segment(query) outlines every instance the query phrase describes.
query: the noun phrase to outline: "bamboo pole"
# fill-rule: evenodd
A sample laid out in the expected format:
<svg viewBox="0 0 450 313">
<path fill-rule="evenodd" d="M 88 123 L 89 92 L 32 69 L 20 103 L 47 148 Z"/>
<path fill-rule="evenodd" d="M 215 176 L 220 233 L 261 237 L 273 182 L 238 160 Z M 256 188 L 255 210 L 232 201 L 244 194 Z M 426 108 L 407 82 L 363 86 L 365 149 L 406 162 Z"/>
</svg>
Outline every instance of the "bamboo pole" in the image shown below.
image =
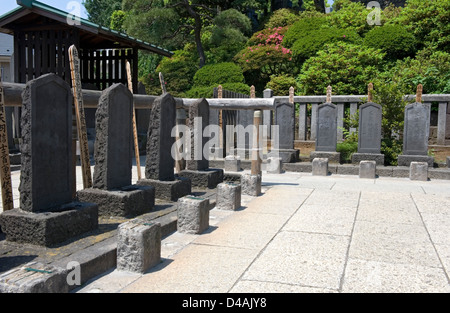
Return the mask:
<svg viewBox="0 0 450 313">
<path fill-rule="evenodd" d="M 73 44 L 69 49 L 69 54 L 71 73 L 76 119 L 77 130 L 80 143 L 80 155 L 82 170 L 83 184 L 84 188 L 91 188 L 93 184 L 92 182 L 92 178 L 90 162 L 86 124 L 84 111 L 83 94 L 81 83 L 80 70 L 80 63 L 77 49 Z"/>
<path fill-rule="evenodd" d="M 136 116 L 136 112 L 134 102 L 133 100 L 133 107 L 132 112 L 133 110 L 132 122 L 133 132 L 134 142 L 135 154 L 137 170 L 138 180 L 142 179 L 141 167 L 140 162 L 140 157 L 139 146 L 137 129 Z M 133 94 L 132 76 L 130 64 L 128 60 L 126 63 L 126 67 L 128 83 L 128 87 L 131 93 Z"/>
</svg>

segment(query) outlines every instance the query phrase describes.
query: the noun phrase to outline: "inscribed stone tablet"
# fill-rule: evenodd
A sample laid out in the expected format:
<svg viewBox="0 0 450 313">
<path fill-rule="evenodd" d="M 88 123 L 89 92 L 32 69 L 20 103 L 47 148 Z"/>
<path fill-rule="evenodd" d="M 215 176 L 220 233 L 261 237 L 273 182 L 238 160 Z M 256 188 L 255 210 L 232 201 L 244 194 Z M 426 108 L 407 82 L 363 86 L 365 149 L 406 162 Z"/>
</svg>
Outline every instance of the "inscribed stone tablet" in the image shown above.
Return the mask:
<svg viewBox="0 0 450 313">
<path fill-rule="evenodd" d="M 381 131 L 382 113 L 382 109 L 381 105 L 374 103 L 370 102 L 365 104 L 360 107 L 359 116 L 359 124 L 358 153 L 363 153 L 380 154 L 381 148 Z"/>
<path fill-rule="evenodd" d="M 414 103 L 406 106 L 405 111 L 404 140 L 403 155 L 428 155 L 428 145 L 430 125 L 430 104 Z"/>
<path fill-rule="evenodd" d="M 335 152 L 337 145 L 337 106 L 331 103 L 325 103 L 318 106 L 317 113 L 317 124 L 316 151 Z"/>
<path fill-rule="evenodd" d="M 279 149 L 294 149 L 295 120 L 294 116 L 295 112 L 294 104 L 287 102 L 283 102 L 285 103 L 280 103 L 276 105 L 275 112 L 275 117 L 276 121 L 275 125 L 279 125 Z"/>
</svg>

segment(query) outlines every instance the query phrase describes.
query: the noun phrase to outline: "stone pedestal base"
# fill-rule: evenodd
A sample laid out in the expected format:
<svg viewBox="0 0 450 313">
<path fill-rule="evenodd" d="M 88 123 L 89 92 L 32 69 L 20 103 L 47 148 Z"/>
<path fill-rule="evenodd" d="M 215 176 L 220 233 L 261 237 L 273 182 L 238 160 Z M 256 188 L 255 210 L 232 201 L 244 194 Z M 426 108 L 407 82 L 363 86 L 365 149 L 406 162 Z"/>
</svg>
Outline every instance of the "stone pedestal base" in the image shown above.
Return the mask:
<svg viewBox="0 0 450 313">
<path fill-rule="evenodd" d="M 178 199 L 191 194 L 191 183 L 190 179 L 181 177 L 173 181 L 163 181 L 144 179 L 137 182 L 137 185 L 142 186 L 150 186 L 155 188 L 155 198 L 160 199 L 171 201 L 177 201 Z"/>
<path fill-rule="evenodd" d="M 312 151 L 310 154 L 310 158 L 311 162 L 316 158 L 321 158 L 319 159 L 326 158 L 327 158 L 329 163 L 340 163 L 340 153 L 338 152 L 330 152 L 316 151 Z"/>
<path fill-rule="evenodd" d="M 224 161 L 224 169 L 225 171 L 229 171 L 236 172 L 241 171 L 241 161 L 239 156 L 227 156 Z"/>
<path fill-rule="evenodd" d="M 143 274 L 149 269 L 157 265 L 161 260 L 161 225 L 158 223 L 154 223 L 141 219 L 136 219 L 122 224 L 118 226 L 117 255 L 117 270 L 122 271 Z"/>
<path fill-rule="evenodd" d="M 411 162 L 424 162 L 428 163 L 428 166 L 432 168 L 434 165 L 434 158 L 432 157 L 421 155 L 399 155 L 398 158 L 398 166 L 405 166 L 410 167 Z"/>
<path fill-rule="evenodd" d="M 179 177 L 185 178 L 189 178 L 191 182 L 192 187 L 202 188 L 209 189 L 213 189 L 217 187 L 217 185 L 223 182 L 224 172 L 222 169 L 209 169 L 204 171 L 184 170 L 179 173 Z"/>
<path fill-rule="evenodd" d="M 200 234 L 209 228 L 209 199 L 200 198 L 187 196 L 178 200 L 177 209 L 177 230 L 182 233 L 195 234 Z"/>
<path fill-rule="evenodd" d="M 74 202 L 57 208 L 51 211 L 39 213 L 34 213 L 28 212 L 18 209 L 3 212 L 0 216 L 0 224 L 3 231 L 6 235 L 6 239 L 9 241 L 49 247 L 62 243 L 72 238 L 83 234 L 98 228 L 98 206 L 93 203 L 84 203 Z"/>
<path fill-rule="evenodd" d="M 359 163 L 359 177 L 363 179 L 375 179 L 376 177 L 376 165 L 377 165 L 376 161 L 368 161 L 364 160 Z"/>
<path fill-rule="evenodd" d="M 222 183 L 217 186 L 216 204 L 216 208 L 222 210 L 228 210 L 235 211 L 241 207 L 241 187 L 239 184 L 227 183 Z"/>
<path fill-rule="evenodd" d="M 327 176 L 328 174 L 328 166 L 329 160 L 326 158 L 315 158 L 312 162 L 312 175 L 315 176 Z"/>
<path fill-rule="evenodd" d="M 259 196 L 261 193 L 262 183 L 262 179 L 261 175 L 260 175 L 243 174 L 241 178 L 241 183 L 242 193 L 246 195 L 253 196 Z"/>
<path fill-rule="evenodd" d="M 109 191 L 91 188 L 82 190 L 77 193 L 79 201 L 89 202 L 98 204 L 99 210 L 99 215 L 109 217 L 113 216 L 124 217 L 135 216 L 150 212 L 153 208 L 155 204 L 155 188 L 148 186 L 141 186 L 134 185 L 126 187 L 117 190 Z"/>
<path fill-rule="evenodd" d="M 426 162 L 411 162 L 410 167 L 410 180 L 421 181 L 427 181 L 428 179 L 428 163 Z"/>
<path fill-rule="evenodd" d="M 292 149 L 280 149 L 278 150 L 271 150 L 271 151 L 268 155 L 268 157 L 277 157 L 281 158 L 283 163 L 294 163 L 300 160 L 300 150 Z"/>
<path fill-rule="evenodd" d="M 282 167 L 283 167 L 283 163 L 281 158 L 271 157 L 270 156 L 267 160 L 266 165 L 266 172 L 269 174 L 279 174 L 283 172 Z"/>
<path fill-rule="evenodd" d="M 377 166 L 384 166 L 384 162 L 385 158 L 383 154 L 360 153 L 359 153 L 354 153 L 352 156 L 352 164 L 355 165 L 359 165 L 361 161 L 375 161 Z"/>
</svg>

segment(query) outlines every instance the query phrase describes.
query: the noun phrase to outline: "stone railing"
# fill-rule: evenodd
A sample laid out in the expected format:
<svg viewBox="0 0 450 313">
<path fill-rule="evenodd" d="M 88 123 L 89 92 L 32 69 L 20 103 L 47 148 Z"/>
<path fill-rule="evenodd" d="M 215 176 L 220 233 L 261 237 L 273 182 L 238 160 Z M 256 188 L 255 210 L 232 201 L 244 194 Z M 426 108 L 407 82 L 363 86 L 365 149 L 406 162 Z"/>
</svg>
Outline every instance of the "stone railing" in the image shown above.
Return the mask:
<svg viewBox="0 0 450 313">
<path fill-rule="evenodd" d="M 273 114 L 278 103 L 289 102 L 289 97 L 273 97 L 271 90 L 264 90 L 264 98 L 234 98 L 206 99 L 212 109 L 223 110 L 263 110 L 263 124 L 268 126 L 270 135 L 270 127 L 273 123 Z M 298 116 L 298 134 L 295 139 L 301 141 L 309 140 L 314 141 L 316 138 L 316 117 L 318 105 L 326 101 L 326 96 L 294 96 L 294 103 L 298 104 L 299 110 L 294 116 Z M 445 145 L 446 141 L 446 136 L 450 137 L 450 130 L 447 124 L 447 117 L 450 116 L 450 94 L 426 94 L 422 96 L 423 103 L 434 103 L 438 104 L 437 124 L 437 145 Z M 347 106 L 351 115 L 356 113 L 359 105 L 363 103 L 366 96 L 358 95 L 350 96 L 340 95 L 332 96 L 332 102 L 336 104 L 338 109 L 338 120 L 337 124 L 338 128 L 338 141 L 343 139 L 344 116 Z M 21 94 L 24 88 L 25 84 L 4 83 L 5 99 L 6 106 L 22 106 Z M 83 96 L 85 108 L 96 108 L 102 91 L 93 91 L 83 90 Z M 136 109 L 150 109 L 157 96 L 141 95 L 134 95 L 134 102 Z M 188 99 L 176 98 L 178 108 L 188 108 L 197 99 Z M 414 102 L 415 96 L 408 95 L 404 98 L 409 102 Z M 309 114 L 307 109 L 307 105 L 311 105 L 311 113 Z M 281 129 L 284 125 L 279 125 Z"/>
</svg>

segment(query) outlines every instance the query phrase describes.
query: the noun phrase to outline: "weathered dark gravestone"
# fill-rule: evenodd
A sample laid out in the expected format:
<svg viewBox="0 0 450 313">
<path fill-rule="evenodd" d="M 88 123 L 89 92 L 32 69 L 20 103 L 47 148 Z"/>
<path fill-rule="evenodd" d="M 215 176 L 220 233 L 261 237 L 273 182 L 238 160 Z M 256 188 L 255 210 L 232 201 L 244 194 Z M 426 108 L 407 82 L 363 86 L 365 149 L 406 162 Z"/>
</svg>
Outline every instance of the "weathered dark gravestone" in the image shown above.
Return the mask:
<svg viewBox="0 0 450 313">
<path fill-rule="evenodd" d="M 428 156 L 428 145 L 430 125 L 430 113 L 431 109 L 430 105 L 417 102 L 412 104 L 407 105 L 405 109 L 405 118 L 403 140 L 403 155 L 398 156 L 398 166 L 409 166 L 411 162 L 427 162 L 430 167 L 433 167 L 434 158 Z"/>
<path fill-rule="evenodd" d="M 278 138 L 273 138 L 278 141 L 278 146 L 275 144 L 278 148 L 271 151 L 269 155 L 271 157 L 281 157 L 283 163 L 295 163 L 299 158 L 300 151 L 294 149 L 295 121 L 295 109 L 294 104 L 287 101 L 276 103 L 275 108 L 275 123 L 278 127 Z"/>
<path fill-rule="evenodd" d="M 154 187 L 132 185 L 132 114 L 133 102 L 131 93 L 123 84 L 116 84 L 103 91 L 96 114 L 95 162 L 93 188 L 82 190 L 77 193 L 80 200 L 97 203 L 101 215 L 112 216 L 121 216 L 138 215 L 150 211 L 154 205 Z"/>
<path fill-rule="evenodd" d="M 328 158 L 330 163 L 340 163 L 340 154 L 336 152 L 337 144 L 337 106 L 331 103 L 325 103 L 318 106 L 317 113 L 316 144 L 315 151 L 311 152 L 311 160 L 314 160 L 316 158 Z"/>
<path fill-rule="evenodd" d="M 382 109 L 381 105 L 371 102 L 361 105 L 359 112 L 359 125 L 358 148 L 358 153 L 353 154 L 351 163 L 358 164 L 362 161 L 376 161 L 376 165 L 384 165 L 384 156 L 381 152 L 381 133 L 382 113 Z"/>
<path fill-rule="evenodd" d="M 206 144 L 210 138 L 205 137 L 204 134 L 205 129 L 209 124 L 209 105 L 206 99 L 200 99 L 191 106 L 189 110 L 189 115 L 188 126 L 190 131 L 191 139 L 191 149 L 190 160 L 187 160 L 187 170 L 205 170 L 209 168 L 209 161 L 207 157 L 204 153 Z"/>
<path fill-rule="evenodd" d="M 150 117 L 150 122 L 148 131 L 147 154 L 146 169 L 145 173 L 147 179 L 150 179 L 164 181 L 173 181 L 175 178 L 174 172 L 175 162 L 171 152 L 172 147 L 175 142 L 175 138 L 172 135 L 172 131 L 176 124 L 176 105 L 175 100 L 171 95 L 166 93 L 163 96 L 156 99 L 153 105 Z"/>
<path fill-rule="evenodd" d="M 191 142 L 190 149 L 190 156 L 188 156 L 186 170 L 180 172 L 178 176 L 190 179 L 193 187 L 208 188 L 214 188 L 223 181 L 223 170 L 219 169 L 211 169 L 210 170 L 208 156 L 204 154 L 210 151 L 207 146 L 209 138 L 204 135 L 205 128 L 209 125 L 209 103 L 204 99 L 200 99 L 191 105 L 189 109 L 189 115 L 188 126 L 190 133 L 190 138 Z"/>
<path fill-rule="evenodd" d="M 145 170 L 146 179 L 138 181 L 137 185 L 150 186 L 155 188 L 157 198 L 175 201 L 182 197 L 191 194 L 191 183 L 189 179 L 175 177 L 174 171 L 175 161 L 171 151 L 176 139 L 172 136 L 172 132 L 176 125 L 176 104 L 175 99 L 167 93 L 156 99 L 152 108 L 148 133 L 147 149 L 146 172 Z"/>
<path fill-rule="evenodd" d="M 54 74 L 48 74 L 28 83 L 22 95 L 23 101 L 21 122 L 23 143 L 21 147 L 22 158 L 20 192 L 20 210 L 12 210 L 1 214 L 0 222 L 8 240 L 47 246 L 60 243 L 73 237 L 94 229 L 98 227 L 98 207 L 93 204 L 79 203 L 73 202 L 72 141 L 72 93 L 67 83 Z"/>
</svg>

